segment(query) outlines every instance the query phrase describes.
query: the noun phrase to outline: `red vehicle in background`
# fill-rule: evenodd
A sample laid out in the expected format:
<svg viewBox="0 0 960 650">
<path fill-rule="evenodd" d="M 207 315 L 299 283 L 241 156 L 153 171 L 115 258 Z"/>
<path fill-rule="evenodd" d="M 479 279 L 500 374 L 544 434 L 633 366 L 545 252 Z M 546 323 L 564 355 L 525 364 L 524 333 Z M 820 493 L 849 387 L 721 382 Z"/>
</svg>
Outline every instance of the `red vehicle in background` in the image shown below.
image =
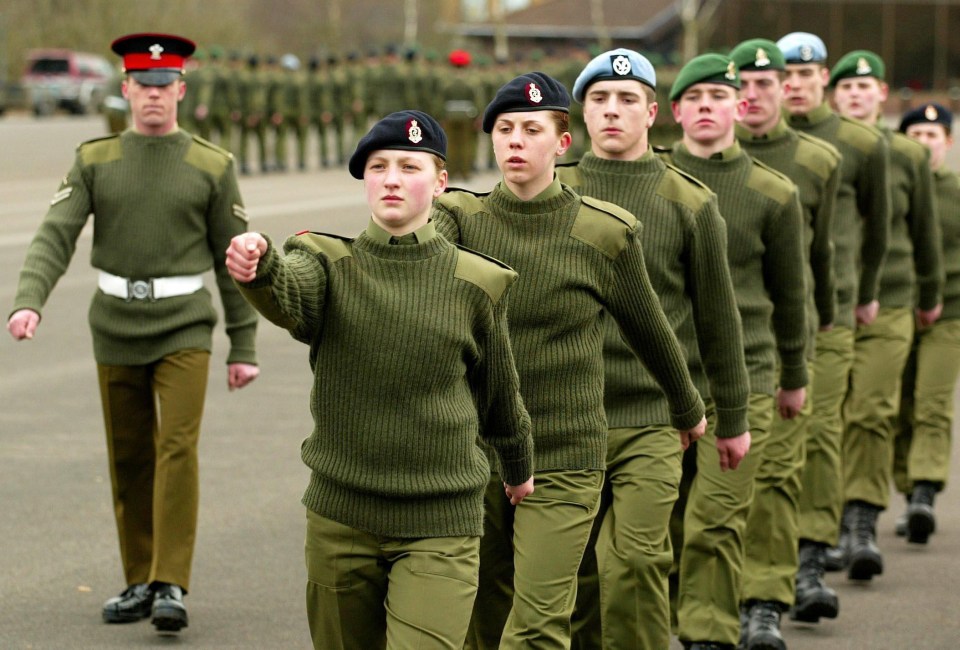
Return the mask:
<svg viewBox="0 0 960 650">
<path fill-rule="evenodd" d="M 28 97 L 28 104 L 37 116 L 48 115 L 61 108 L 75 114 L 83 114 L 99 110 L 111 79 L 118 73 L 110 62 L 104 57 L 94 54 L 65 49 L 35 49 L 28 52 L 26 69 L 21 83 Z"/>
</svg>

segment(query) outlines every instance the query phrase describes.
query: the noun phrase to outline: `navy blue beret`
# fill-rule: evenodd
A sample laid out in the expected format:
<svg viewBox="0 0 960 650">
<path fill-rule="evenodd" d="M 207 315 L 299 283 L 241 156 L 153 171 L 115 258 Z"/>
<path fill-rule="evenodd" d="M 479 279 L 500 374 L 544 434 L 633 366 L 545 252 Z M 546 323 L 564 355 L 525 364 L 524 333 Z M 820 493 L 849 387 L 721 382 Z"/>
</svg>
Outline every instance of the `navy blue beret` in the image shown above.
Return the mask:
<svg viewBox="0 0 960 650">
<path fill-rule="evenodd" d="M 367 159 L 374 150 L 397 150 L 420 151 L 437 155 L 446 160 L 447 137 L 439 123 L 432 117 L 424 112 L 413 110 L 405 110 L 390 114 L 377 122 L 359 142 L 356 150 L 349 160 L 348 168 L 353 178 L 362 179 Z"/>
<path fill-rule="evenodd" d="M 953 117 L 951 111 L 939 104 L 935 103 L 929 103 L 913 109 L 904 114 L 899 127 L 899 131 L 905 133 L 908 127 L 915 124 L 942 124 L 948 133 L 951 131 Z"/>
<path fill-rule="evenodd" d="M 501 87 L 485 110 L 481 129 L 486 133 L 491 133 L 497 118 L 501 113 L 552 110 L 569 113 L 570 95 L 562 83 L 542 72 L 529 72 L 515 78 Z"/>
</svg>

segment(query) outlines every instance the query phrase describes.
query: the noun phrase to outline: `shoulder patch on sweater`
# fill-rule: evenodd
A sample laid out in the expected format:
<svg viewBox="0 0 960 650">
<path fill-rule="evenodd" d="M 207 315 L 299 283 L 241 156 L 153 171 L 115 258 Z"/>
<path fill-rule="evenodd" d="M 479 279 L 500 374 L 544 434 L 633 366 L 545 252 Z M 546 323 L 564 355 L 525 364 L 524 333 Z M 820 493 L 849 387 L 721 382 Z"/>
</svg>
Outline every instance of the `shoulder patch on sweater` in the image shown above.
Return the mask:
<svg viewBox="0 0 960 650">
<path fill-rule="evenodd" d="M 581 196 L 582 204 L 571 231 L 572 237 L 596 249 L 609 258 L 615 259 L 627 245 L 629 232 L 639 228 L 638 220 L 629 212 L 614 204 L 591 197 Z"/>
<path fill-rule="evenodd" d="M 579 162 L 575 162 L 558 164 L 555 167 L 555 172 L 558 180 L 563 184 L 565 184 L 577 190 L 582 186 L 582 179 L 579 170 Z"/>
<path fill-rule="evenodd" d="M 288 239 L 285 250 L 295 246 L 308 251 L 322 254 L 332 262 L 336 262 L 342 258 L 352 256 L 351 245 L 354 239 L 332 234 L 307 232 L 296 235 Z"/>
<path fill-rule="evenodd" d="M 82 143 L 78 148 L 81 161 L 84 166 L 107 163 L 121 158 L 121 147 L 119 134 L 99 138 Z"/>
<path fill-rule="evenodd" d="M 839 152 L 830 145 L 832 152 L 814 141 L 810 137 L 804 138 L 802 133 L 798 140 L 794 158 L 797 164 L 813 173 L 822 180 L 826 180 L 840 164 Z M 822 139 L 820 143 L 827 145 Z"/>
<path fill-rule="evenodd" d="M 479 193 L 464 189 L 448 187 L 435 201 L 446 209 L 457 208 L 469 214 L 487 210 L 486 209 L 481 199 L 489 193 Z"/>
<path fill-rule="evenodd" d="M 768 166 L 756 159 L 752 159 L 753 167 L 747 182 L 748 187 L 772 199 L 780 205 L 785 205 L 792 200 L 797 190 L 795 184 L 785 175 Z"/>
<path fill-rule="evenodd" d="M 899 132 L 894 132 L 890 142 L 890 148 L 891 152 L 896 151 L 907 157 L 916 164 L 926 164 L 929 157 L 929 150 L 926 146 Z"/>
<path fill-rule="evenodd" d="M 865 154 L 869 154 L 875 151 L 882 137 L 881 133 L 876 129 L 862 122 L 841 115 L 839 127 L 837 131 L 837 139 L 847 143 Z"/>
<path fill-rule="evenodd" d="M 218 178 L 225 172 L 233 157 L 231 153 L 193 134 L 193 139 L 186 153 L 185 162 Z"/>
<path fill-rule="evenodd" d="M 658 194 L 669 201 L 682 204 L 694 212 L 699 211 L 710 199 L 712 192 L 707 186 L 693 176 L 667 162 L 667 172 L 663 177 L 657 189 Z"/>
<path fill-rule="evenodd" d="M 490 298 L 492 302 L 497 303 L 505 291 L 517 278 L 518 274 L 505 264 L 493 258 L 458 245 L 457 265 L 454 274 L 456 278 L 472 283 L 482 289 Z"/>
</svg>

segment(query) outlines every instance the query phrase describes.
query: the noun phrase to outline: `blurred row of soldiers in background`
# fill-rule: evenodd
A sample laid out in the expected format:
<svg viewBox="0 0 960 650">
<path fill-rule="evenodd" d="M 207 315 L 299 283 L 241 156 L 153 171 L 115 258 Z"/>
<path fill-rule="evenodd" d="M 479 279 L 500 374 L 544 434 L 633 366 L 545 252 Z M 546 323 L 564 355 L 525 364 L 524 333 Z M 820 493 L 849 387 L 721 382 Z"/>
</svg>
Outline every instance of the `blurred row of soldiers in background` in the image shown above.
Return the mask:
<svg viewBox="0 0 960 650">
<path fill-rule="evenodd" d="M 468 179 L 477 168 L 495 169 L 495 160 L 487 139 L 478 138 L 480 113 L 502 85 L 530 66 L 548 73 L 571 87 L 590 54 L 584 50 L 567 51 L 560 56 L 535 54 L 523 60 L 497 61 L 484 55 L 474 56 L 464 50 L 454 50 L 442 58 L 436 52 L 388 47 L 381 53 L 315 56 L 303 63 L 294 53 L 275 56 L 244 55 L 237 52 L 226 55 L 220 48 L 212 47 L 204 53 L 198 52 L 191 60 L 196 65 L 186 73 L 187 92 L 179 108 L 180 126 L 235 153 L 241 173 L 285 171 L 294 165 L 304 171 L 314 160 L 308 149 L 316 146 L 318 166 L 342 165 L 370 124 L 393 112 L 414 107 L 441 118 L 449 140 L 448 169 L 452 178 Z M 107 101 L 108 127 L 114 132 L 125 127 L 119 103 Z M 574 141 L 580 148 L 567 154 L 572 160 L 580 156 L 586 134 L 575 134 Z M 575 114 L 570 123 L 582 127 L 583 121 Z M 482 139 L 485 151 L 477 151 Z"/>
<path fill-rule="evenodd" d="M 497 61 L 485 55 L 474 56 L 465 50 L 454 50 L 442 58 L 436 52 L 386 48 L 383 53 L 313 56 L 304 65 L 296 55 L 269 56 L 225 54 L 221 48 L 213 47 L 192 57 L 193 67 L 184 75 L 188 90 L 178 110 L 180 126 L 235 153 L 241 173 L 285 171 L 294 165 L 302 171 L 315 162 L 321 167 L 342 166 L 370 124 L 386 115 L 415 106 L 441 119 L 449 140 L 448 168 L 452 179 L 468 179 L 475 170 L 497 168 L 487 138 L 480 138 L 480 113 L 501 86 L 530 65 L 550 74 L 571 88 L 590 53 L 576 49 L 561 56 L 536 54 L 522 61 Z M 110 131 L 123 130 L 125 122 L 118 82 L 104 106 Z M 574 134 L 575 149 L 567 154 L 573 160 L 582 155 L 586 134 Z M 571 119 L 571 125 L 583 125 L 583 119 Z M 316 159 L 309 154 L 309 147 L 316 147 Z"/>
</svg>

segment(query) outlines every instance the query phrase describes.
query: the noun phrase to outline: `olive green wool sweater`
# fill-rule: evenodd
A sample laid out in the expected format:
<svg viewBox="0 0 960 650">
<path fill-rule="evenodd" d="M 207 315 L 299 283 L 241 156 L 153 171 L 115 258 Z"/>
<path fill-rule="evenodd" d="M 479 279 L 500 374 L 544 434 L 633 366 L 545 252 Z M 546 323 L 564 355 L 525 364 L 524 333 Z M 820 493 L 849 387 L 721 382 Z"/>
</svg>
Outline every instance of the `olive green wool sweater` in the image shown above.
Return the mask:
<svg viewBox="0 0 960 650">
<path fill-rule="evenodd" d="M 270 244 L 253 282 L 241 285 L 244 294 L 264 316 L 310 347 L 309 357 L 314 379 L 309 402 L 315 428 L 301 445 L 302 458 L 312 471 L 303 499 L 304 506 L 325 517 L 381 536 L 410 538 L 483 534 L 483 494 L 491 473 L 486 456 L 476 442 L 479 434 L 498 455 L 502 480 L 515 486 L 532 476 L 532 442 L 529 419 L 520 397 L 507 328 L 507 294 L 517 275 L 501 264 L 453 246 L 428 224 L 417 231 L 417 244 L 390 246 L 389 235 L 372 223 L 356 240 L 308 233 L 287 239 L 284 258 Z"/>
<path fill-rule="evenodd" d="M 888 178 L 891 194 L 891 216 L 888 249 L 880 281 L 879 299 L 881 307 L 933 309 L 941 300 L 943 264 L 941 254 L 940 232 L 937 226 L 933 195 L 933 183 L 928 148 L 903 134 L 895 132 L 884 126 L 878 126 L 889 144 L 890 160 Z"/>
<path fill-rule="evenodd" d="M 537 470 L 606 469 L 607 424 L 604 409 L 603 318 L 612 317 L 670 398 L 671 424 L 685 430 L 697 424 L 703 415 L 703 404 L 690 378 L 681 349 L 665 317 L 647 276 L 640 241 L 640 225 L 632 215 L 611 204 L 583 197 L 555 180 L 551 187 L 534 199 L 522 202 L 500 183 L 488 194 L 479 195 L 463 191 L 448 191 L 435 202 L 434 217 L 438 230 L 448 238 L 505 261 L 520 274 L 510 297 L 509 319 L 521 390 L 532 421 Z"/>
<path fill-rule="evenodd" d="M 837 149 L 825 141 L 789 128 L 783 119 L 772 130 L 757 138 L 739 124 L 735 129 L 742 148 L 753 158 L 786 175 L 797 187 L 803 215 L 804 251 L 806 264 L 808 335 L 807 356 L 812 360 L 815 356 L 815 339 L 819 327 L 831 325 L 834 319 L 836 303 L 836 287 L 833 258 L 832 226 L 840 177 L 841 157 Z"/>
<path fill-rule="evenodd" d="M 711 395 L 717 410 L 717 437 L 734 437 L 748 430 L 747 405 L 749 382 L 744 358 L 741 324 L 727 261 L 726 227 L 718 209 L 715 195 L 699 181 L 667 165 L 650 150 L 636 161 L 607 160 L 588 153 L 577 163 L 557 166 L 557 177 L 581 194 L 611 202 L 635 214 L 642 224 L 641 238 L 645 263 L 651 282 L 671 326 L 685 350 L 689 371 L 701 395 Z M 669 424 L 669 404 L 660 386 L 625 342 L 613 319 L 604 319 L 605 410 L 610 427 L 634 427 Z"/>
<path fill-rule="evenodd" d="M 746 362 L 750 374 L 751 392 L 773 395 L 777 386 L 786 389 L 805 387 L 808 381 L 806 359 L 805 263 L 802 248 L 802 218 L 796 186 L 780 174 L 745 154 L 736 140 L 731 147 L 714 157 L 707 159 L 693 156 L 680 141 L 674 146 L 671 157 L 674 164 L 702 181 L 717 194 L 720 211 L 727 223 L 727 250 L 732 279 L 742 322 Z M 775 376 L 779 360 L 780 374 Z"/>
<path fill-rule="evenodd" d="M 233 158 L 229 153 L 182 130 L 160 137 L 147 136 L 128 130 L 121 134 L 84 143 L 78 148 L 75 162 L 56 195 L 27 252 L 13 309 L 29 308 L 39 312 L 69 264 L 79 235 L 91 213 L 95 214 L 91 264 L 96 268 L 133 280 L 200 274 L 214 267 L 231 345 L 227 362 L 255 363 L 256 313 L 239 294 L 224 266 L 225 252 L 232 237 L 245 231 L 247 225 L 235 175 Z M 207 289 L 192 294 L 155 300 L 125 300 L 96 291 L 89 312 L 95 358 L 102 365 L 144 365 L 180 349 L 212 349 L 212 328 L 218 318 Z"/>
<path fill-rule="evenodd" d="M 825 102 L 807 114 L 787 116 L 789 126 L 824 140 L 836 147 L 842 156 L 841 177 L 833 221 L 834 265 L 837 288 L 837 309 L 833 324 L 855 329 L 855 306 L 878 299 L 880 276 L 887 251 L 891 201 L 888 183 L 889 150 L 886 141 L 877 129 L 859 121 L 843 117 L 833 112 Z"/>
<path fill-rule="evenodd" d="M 944 167 L 934 173 L 934 182 L 938 219 L 942 237 L 942 247 L 945 277 L 943 292 L 943 311 L 940 319 L 960 319 L 960 178 L 957 173 Z"/>
</svg>

